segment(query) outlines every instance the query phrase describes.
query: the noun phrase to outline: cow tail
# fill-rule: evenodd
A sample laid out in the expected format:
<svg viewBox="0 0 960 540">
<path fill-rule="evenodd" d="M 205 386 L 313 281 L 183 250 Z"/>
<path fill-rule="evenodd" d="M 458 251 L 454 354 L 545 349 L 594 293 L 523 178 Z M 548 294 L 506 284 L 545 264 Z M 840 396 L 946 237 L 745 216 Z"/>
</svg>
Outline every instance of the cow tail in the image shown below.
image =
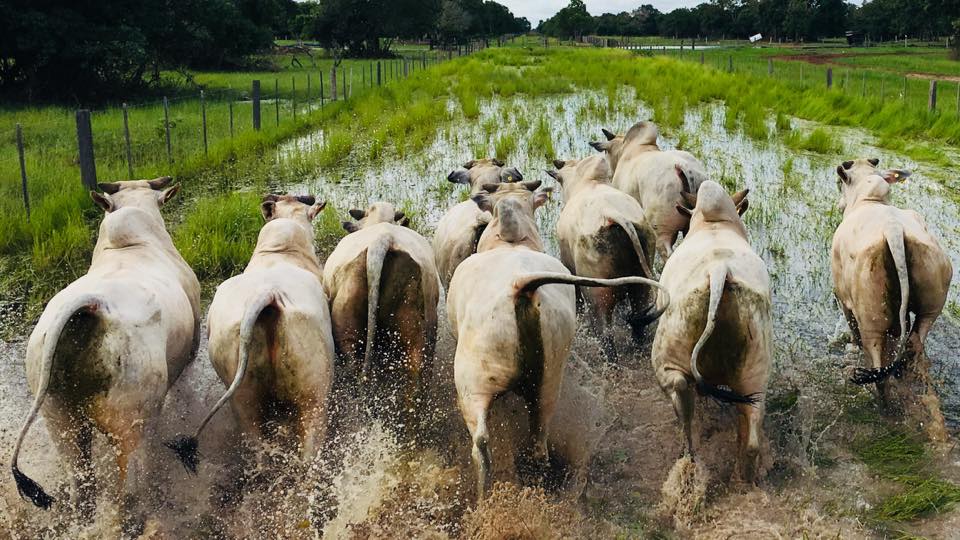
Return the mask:
<svg viewBox="0 0 960 540">
<path fill-rule="evenodd" d="M 363 378 L 369 377 L 373 359 L 374 343 L 377 329 L 376 324 L 379 303 L 381 279 L 384 260 L 392 240 L 391 236 L 385 235 L 378 239 L 367 248 L 366 263 L 367 285 L 367 332 L 362 370 Z"/>
<path fill-rule="evenodd" d="M 226 391 L 208 413 L 192 436 L 181 434 L 163 444 L 174 451 L 188 472 L 196 474 L 199 458 L 198 446 L 200 433 L 218 411 L 235 393 L 242 382 L 249 363 L 250 347 L 256 323 L 262 313 L 268 306 L 276 305 L 279 300 L 277 292 L 271 289 L 260 292 L 247 306 L 240 323 L 239 334 L 239 349 L 238 362 L 235 377 Z"/>
<path fill-rule="evenodd" d="M 906 257 L 903 226 L 896 222 L 888 222 L 882 231 L 892 257 L 898 278 L 901 298 L 899 312 L 900 335 L 898 340 L 897 353 L 895 360 L 889 366 L 873 369 L 857 368 L 850 380 L 852 383 L 860 385 L 881 382 L 888 378 L 892 375 L 897 378 L 901 377 L 907 362 L 906 353 L 909 294 L 909 277 Z"/>
<path fill-rule="evenodd" d="M 710 396 L 722 402 L 732 403 L 755 404 L 758 400 L 755 394 L 745 395 L 740 394 L 730 389 L 710 384 L 704 381 L 698 367 L 698 358 L 703 347 L 711 336 L 715 326 L 717 313 L 727 278 L 728 269 L 725 263 L 714 264 L 709 270 L 708 277 L 709 294 L 707 316 L 704 330 L 694 347 L 691 356 L 691 372 L 695 380 L 696 385 L 699 392 Z"/>
<path fill-rule="evenodd" d="M 82 311 L 93 313 L 102 307 L 101 299 L 91 295 L 84 295 L 76 298 L 62 306 L 55 315 L 41 345 L 41 365 L 40 378 L 35 398 L 30 411 L 19 433 L 13 452 L 11 463 L 11 470 L 19 493 L 23 498 L 28 499 L 35 505 L 44 509 L 49 509 L 55 499 L 44 491 L 39 484 L 20 471 L 17 463 L 22 444 L 29 429 L 36 418 L 46 396 L 52 374 L 55 353 L 64 328 L 74 315 Z"/>
<path fill-rule="evenodd" d="M 630 276 L 610 279 L 592 278 L 579 276 L 556 272 L 544 272 L 527 274 L 520 277 L 514 282 L 519 294 L 531 294 L 543 285 L 552 284 L 566 284 L 593 287 L 610 287 L 640 284 L 647 285 L 657 288 L 661 296 L 656 308 L 648 314 L 651 322 L 657 319 L 666 310 L 669 303 L 669 294 L 666 288 L 658 282 L 648 278 L 636 276 Z"/>
<path fill-rule="evenodd" d="M 626 221 L 619 217 L 611 217 L 610 220 L 621 228 L 628 237 L 639 260 L 641 266 L 644 273 L 644 277 L 651 279 L 655 279 L 653 272 L 648 263 L 644 249 L 635 226 L 632 222 Z"/>
</svg>

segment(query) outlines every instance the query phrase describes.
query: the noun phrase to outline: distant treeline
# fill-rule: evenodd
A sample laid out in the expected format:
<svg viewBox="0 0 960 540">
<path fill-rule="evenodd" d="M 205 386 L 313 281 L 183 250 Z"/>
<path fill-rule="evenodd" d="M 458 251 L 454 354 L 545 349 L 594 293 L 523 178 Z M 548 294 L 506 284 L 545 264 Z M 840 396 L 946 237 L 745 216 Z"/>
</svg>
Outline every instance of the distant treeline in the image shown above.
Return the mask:
<svg viewBox="0 0 960 540">
<path fill-rule="evenodd" d="M 530 22 L 514 16 L 504 5 L 488 0 L 319 0 L 300 2 L 293 0 L 0 0 L 0 92 L 15 100 L 52 99 L 57 101 L 105 99 L 127 95 L 133 90 L 160 83 L 161 71 L 197 68 L 233 68 L 250 64 L 252 55 L 270 50 L 275 37 L 305 38 L 318 41 L 336 56 L 376 56 L 386 54 L 394 39 L 415 39 L 447 44 L 460 43 L 481 37 L 530 31 Z"/>
<path fill-rule="evenodd" d="M 843 36 L 846 30 L 858 31 L 873 41 L 890 40 L 896 37 L 927 38 L 948 36 L 957 32 L 954 25 L 960 23 L 960 0 L 869 0 L 861 6 L 839 0 L 712 0 L 691 8 L 679 8 L 664 14 L 651 5 L 642 5 L 630 12 L 590 16 L 582 0 L 571 0 L 567 6 L 538 26 L 537 31 L 556 37 L 568 39 L 590 34 L 610 36 L 663 36 L 683 38 L 728 38 L 743 39 L 760 32 L 767 39 L 791 41 L 809 41 L 822 38 Z"/>
</svg>

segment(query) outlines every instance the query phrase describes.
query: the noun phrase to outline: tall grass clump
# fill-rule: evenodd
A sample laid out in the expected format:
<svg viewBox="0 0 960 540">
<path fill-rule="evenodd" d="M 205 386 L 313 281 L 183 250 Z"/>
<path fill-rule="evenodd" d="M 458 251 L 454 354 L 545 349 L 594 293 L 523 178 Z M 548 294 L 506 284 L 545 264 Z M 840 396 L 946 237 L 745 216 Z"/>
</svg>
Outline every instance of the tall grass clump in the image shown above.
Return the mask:
<svg viewBox="0 0 960 540">
<path fill-rule="evenodd" d="M 809 151 L 822 154 L 838 154 L 843 152 L 843 144 L 828 131 L 822 128 L 816 128 L 805 136 L 801 133 L 797 131 L 792 131 L 784 138 L 784 142 L 787 146 L 798 150 Z"/>
<path fill-rule="evenodd" d="M 241 272 L 251 257 L 263 220 L 259 207 L 261 195 L 249 192 L 235 192 L 201 200 L 186 215 L 183 222 L 175 231 L 173 237 L 176 247 L 201 280 L 229 276 Z"/>
<path fill-rule="evenodd" d="M 555 158 L 555 151 L 550 130 L 545 117 L 540 116 L 529 140 L 529 154 L 534 155 L 541 156 L 549 160 Z"/>
<path fill-rule="evenodd" d="M 329 132 L 321 148 L 316 154 L 316 164 L 321 167 L 330 167 L 338 164 L 347 158 L 353 149 L 354 143 L 353 137 L 349 132 L 340 130 Z"/>
<path fill-rule="evenodd" d="M 494 147 L 495 157 L 502 160 L 507 160 L 509 157 L 515 150 L 517 146 L 517 142 L 516 135 L 511 132 L 502 134 L 495 139 Z"/>
</svg>

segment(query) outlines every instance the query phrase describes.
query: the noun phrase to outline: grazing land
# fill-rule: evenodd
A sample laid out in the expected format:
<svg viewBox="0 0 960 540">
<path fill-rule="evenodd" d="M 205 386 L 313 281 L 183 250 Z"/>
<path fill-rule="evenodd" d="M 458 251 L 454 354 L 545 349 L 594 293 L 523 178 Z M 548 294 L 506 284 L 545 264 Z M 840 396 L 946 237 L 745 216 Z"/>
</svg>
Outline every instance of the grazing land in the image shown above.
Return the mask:
<svg viewBox="0 0 960 540">
<path fill-rule="evenodd" d="M 264 192 L 312 193 L 330 202 L 316 225 L 321 261 L 344 234 L 340 226 L 348 209 L 388 200 L 412 218 L 411 226 L 427 236 L 444 211 L 467 196 L 445 176 L 468 159 L 493 155 L 540 181 L 551 160 L 587 156 L 602 127 L 622 133 L 638 120 L 653 120 L 661 127 L 662 147 L 688 150 L 703 160 L 711 177 L 729 190 L 750 188 L 750 210 L 744 215 L 751 243 L 770 269 L 774 302 L 774 359 L 767 405 L 762 481 L 757 489 L 731 485 L 735 416 L 729 409 L 703 399 L 699 405 L 702 463 L 677 462 L 682 446 L 673 410 L 656 385 L 649 366 L 649 341 L 637 347 L 619 335 L 622 365 L 608 364 L 595 337 L 581 328 L 567 369 L 553 442 L 558 454 L 585 460 L 585 485 L 571 491 L 497 485 L 488 501 L 470 510 L 473 481 L 468 436 L 456 409 L 451 381 L 454 342 L 443 322 L 428 407 L 432 428 L 421 448 L 404 447 L 383 425 L 362 415 L 354 395 L 334 395 L 343 419 L 331 436 L 337 452 L 308 465 L 289 463 L 289 476 L 269 478 L 253 464 L 249 491 L 237 507 L 224 506 L 215 493 L 235 477 L 235 428 L 229 418 L 207 432 L 209 457 L 197 477 L 188 476 L 160 444 L 188 424 L 194 426 L 223 389 L 203 353 L 178 381 L 146 449 L 145 473 L 164 487 L 149 495 L 164 534 L 175 537 L 323 530 L 329 537 L 488 537 L 560 534 L 572 537 L 947 537 L 960 521 L 960 468 L 952 434 L 960 420 L 960 373 L 954 361 L 960 342 L 960 286 L 955 272 L 947 307 L 927 342 L 929 381 L 921 387 L 927 414 L 898 421 L 880 414 L 871 392 L 845 383 L 846 369 L 863 361 L 832 298 L 829 240 L 840 219 L 835 168 L 846 159 L 877 156 L 884 166 L 910 168 L 915 176 L 892 191 L 894 204 L 917 209 L 960 269 L 960 182 L 956 177 L 960 124 L 949 105 L 932 112 L 908 99 L 866 90 L 912 70 L 883 55 L 828 57 L 853 74 L 827 91 L 821 62 L 791 58 L 804 52 L 775 49 L 704 50 L 664 54 L 542 45 L 532 40 L 441 62 L 366 90 L 355 72 L 353 98 L 320 107 L 298 80 L 295 106 L 291 79 L 330 68 L 287 68 L 282 73 L 194 74 L 196 82 L 227 97 L 208 106 L 210 146 L 204 157 L 194 99 L 179 102 L 171 109 L 180 142 L 172 166 L 166 162 L 161 105 L 149 104 L 131 113 L 137 178 L 173 174 L 183 185 L 182 198 L 165 211 L 177 247 L 200 277 L 207 302 L 220 281 L 243 270 L 262 224 L 257 205 Z M 23 337 L 49 296 L 85 271 L 100 215 L 79 183 L 70 110 L 44 109 L 1 114 L 0 265 L 4 332 L 11 338 L 0 347 L 0 379 L 6 399 L 0 406 L 0 458 L 4 463 L 30 399 L 22 374 Z M 109 518 L 88 524 L 79 516 L 46 514 L 21 502 L 11 480 L 0 479 L 0 525 L 30 536 L 107 535 Z M 94 126 L 100 176 L 104 181 L 127 177 L 121 124 L 115 115 Z M 283 122 L 275 126 L 267 103 L 263 132 L 252 131 L 244 92 L 256 77 L 281 84 Z M 513 478 L 509 441 L 524 430 L 520 403 L 507 401 L 492 421 L 506 437 L 492 443 L 500 481 Z M 54 462 L 51 442 L 37 428 L 23 453 L 44 484 L 54 486 L 64 474 Z M 25 221 L 11 130 L 15 121 L 24 124 L 32 213 Z M 549 254 L 557 254 L 555 227 L 561 196 L 537 213 Z M 936 73 L 939 60 L 923 52 L 916 71 Z M 257 449 L 258 463 L 287 463 L 268 447 Z M 231 137 L 224 119 L 232 102 L 241 128 Z M 773 75 L 767 73 L 767 52 L 775 58 Z M 576 441 L 578 449 L 562 448 L 563 441 Z"/>
</svg>

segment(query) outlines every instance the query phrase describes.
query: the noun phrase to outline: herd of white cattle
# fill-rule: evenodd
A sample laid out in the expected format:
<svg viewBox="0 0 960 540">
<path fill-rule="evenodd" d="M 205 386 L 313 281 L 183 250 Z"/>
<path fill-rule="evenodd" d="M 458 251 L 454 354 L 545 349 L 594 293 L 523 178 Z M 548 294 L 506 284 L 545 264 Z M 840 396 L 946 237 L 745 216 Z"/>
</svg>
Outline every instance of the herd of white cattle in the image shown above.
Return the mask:
<svg viewBox="0 0 960 540">
<path fill-rule="evenodd" d="M 406 226 L 409 218 L 384 201 L 350 212 L 346 235 L 322 265 L 315 250 L 313 220 L 325 207 L 312 196 L 267 195 L 260 206 L 265 222 L 246 271 L 220 284 L 208 312 L 209 360 L 228 389 L 193 434 L 167 442 L 190 471 L 197 469 L 199 431 L 228 400 L 244 433 L 269 439 L 267 424 L 287 423 L 306 459 L 315 455 L 323 444 L 328 418 L 326 401 L 335 373 L 361 388 L 391 386 L 400 416 L 416 416 L 435 349 L 440 286 L 446 289 L 447 314 L 455 341 L 454 381 L 461 413 L 472 440 L 479 498 L 488 490 L 491 476 L 488 413 L 497 397 L 512 391 L 526 402 L 530 434 L 519 451 L 536 465 L 548 459 L 547 437 L 576 329 L 578 309 L 614 362 L 613 332 L 621 319 L 637 341 L 657 318 L 651 358 L 655 376 L 683 425 L 686 452 L 693 457 L 692 417 L 697 393 L 735 404 L 739 419 L 735 478 L 750 482 L 756 475 L 772 343 L 770 284 L 765 263 L 752 249 L 741 217 L 748 207 L 747 190 L 731 195 L 709 178 L 703 165 L 688 152 L 660 150 L 656 125 L 641 121 L 621 136 L 604 130 L 606 141 L 590 143 L 599 153 L 580 160 L 555 161 L 550 174 L 562 189 L 563 207 L 556 227 L 561 260 L 545 253 L 534 212 L 549 201 L 549 190 L 495 159 L 475 159 L 449 174 L 448 181 L 468 185 L 472 197 L 450 209 L 437 225 L 432 243 Z M 167 391 L 197 353 L 201 319 L 199 283 L 166 232 L 160 209 L 180 188 L 162 179 L 104 184 L 90 196 L 105 212 L 89 271 L 51 299 L 30 337 L 25 360 L 27 379 L 36 399 L 16 442 L 11 465 L 20 495 L 48 509 L 55 500 L 18 468 L 17 458 L 31 423 L 41 412 L 64 464 L 90 474 L 92 430 L 106 434 L 117 453 L 119 494 L 123 494 L 129 458 L 141 442 L 145 421 L 158 414 Z M 916 212 L 890 206 L 887 194 L 909 172 L 878 169 L 876 159 L 857 159 L 837 166 L 843 220 L 832 241 L 835 291 L 855 339 L 871 362 L 852 377 L 857 384 L 876 383 L 882 398 L 885 378 L 898 375 L 922 349 L 926 336 L 943 307 L 952 274 L 951 263 Z M 91 482 L 76 484 L 77 500 L 92 506 Z M 654 271 L 655 252 L 663 262 L 659 282 Z"/>
</svg>

